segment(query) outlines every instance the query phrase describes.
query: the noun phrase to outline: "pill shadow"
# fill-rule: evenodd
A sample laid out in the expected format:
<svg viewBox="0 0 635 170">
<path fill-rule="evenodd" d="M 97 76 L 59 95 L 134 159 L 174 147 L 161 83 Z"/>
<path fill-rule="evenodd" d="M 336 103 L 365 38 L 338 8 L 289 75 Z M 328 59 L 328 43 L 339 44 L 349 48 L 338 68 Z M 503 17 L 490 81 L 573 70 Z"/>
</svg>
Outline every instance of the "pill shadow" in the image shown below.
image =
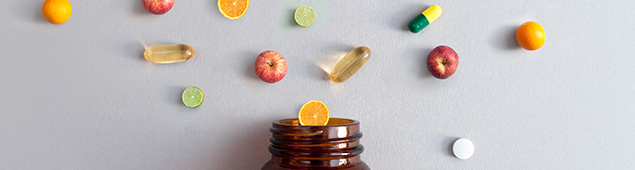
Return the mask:
<svg viewBox="0 0 635 170">
<path fill-rule="evenodd" d="M 507 25 L 509 26 L 502 27 L 497 30 L 494 34 L 491 42 L 493 46 L 499 49 L 504 50 L 516 50 L 521 49 L 520 45 L 517 42 L 516 38 L 516 34 L 517 26 L 511 25 Z"/>
<path fill-rule="evenodd" d="M 453 157 L 455 156 L 453 152 L 453 148 L 454 141 L 458 140 L 460 138 L 458 137 L 449 137 L 445 139 L 444 140 L 442 144 L 442 149 L 441 151 L 446 153 L 450 156 Z"/>
<path fill-rule="evenodd" d="M 323 46 L 320 51 L 322 51 L 321 53 L 314 57 L 311 61 L 316 67 L 320 71 L 316 71 L 319 75 L 316 76 L 323 78 L 323 80 L 327 80 L 330 81 L 330 73 L 335 65 L 339 62 L 339 60 L 345 56 L 348 52 L 356 48 L 356 47 L 350 45 L 340 44 L 331 45 Z"/>
<path fill-rule="evenodd" d="M 314 63 L 315 67 L 312 67 L 314 71 L 311 72 L 319 73 L 315 76 L 323 78 L 321 79 L 323 80 L 328 80 L 326 81 L 330 80 L 330 73 L 326 70 L 320 66 L 318 64 Z"/>
<path fill-rule="evenodd" d="M 140 41 L 129 41 L 131 42 L 124 43 L 120 43 L 116 46 L 114 48 L 115 51 L 120 51 L 122 56 L 126 56 L 128 58 L 135 60 L 145 61 L 144 55 L 145 49 L 144 42 Z"/>
<path fill-rule="evenodd" d="M 237 126 L 233 126 L 232 130 L 236 132 L 241 132 L 234 135 L 222 137 L 226 139 L 224 144 L 217 146 L 222 146 L 221 152 L 216 153 L 211 157 L 218 158 L 210 162 L 210 169 L 229 169 L 233 170 L 252 169 L 261 169 L 265 163 L 271 159 L 271 155 L 268 151 L 268 147 L 270 144 L 269 140 L 272 136 L 269 130 L 274 119 L 269 120 L 259 120 L 255 121 L 243 120 L 244 124 Z"/>
<path fill-rule="evenodd" d="M 408 25 L 410 22 L 412 20 L 422 12 L 426 9 L 430 7 L 431 5 L 411 4 L 409 4 L 405 5 L 400 5 L 400 7 L 395 7 L 398 8 L 394 11 L 399 11 L 393 14 L 394 16 L 390 19 L 389 23 L 390 25 L 394 25 L 396 27 L 400 30 L 410 32 Z"/>
</svg>

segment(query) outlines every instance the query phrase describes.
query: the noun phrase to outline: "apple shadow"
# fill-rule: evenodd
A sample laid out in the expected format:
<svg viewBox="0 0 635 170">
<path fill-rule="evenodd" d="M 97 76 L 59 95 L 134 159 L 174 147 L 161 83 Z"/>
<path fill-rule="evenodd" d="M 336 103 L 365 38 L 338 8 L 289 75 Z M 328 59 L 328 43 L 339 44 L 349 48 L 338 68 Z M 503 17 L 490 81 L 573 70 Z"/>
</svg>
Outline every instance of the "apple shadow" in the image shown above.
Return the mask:
<svg viewBox="0 0 635 170">
<path fill-rule="evenodd" d="M 144 4 L 140 1 L 130 1 L 133 3 L 134 3 L 133 9 L 134 7 L 134 13 L 138 15 L 150 16 L 155 15 L 147 11 L 143 5 Z"/>
<path fill-rule="evenodd" d="M 128 10 L 132 10 L 130 14 L 132 19 L 133 18 L 135 22 L 143 26 L 151 26 L 156 21 L 160 19 L 158 16 L 147 11 L 144 7 L 142 2 L 140 1 L 135 1 L 137 0 L 129 2 L 134 4 L 131 5 L 132 7 L 133 8 Z"/>
<path fill-rule="evenodd" d="M 517 43 L 516 36 L 516 31 L 518 26 L 510 25 L 511 26 L 507 26 L 500 28 L 495 32 L 491 41 L 491 44 L 495 47 L 502 50 L 516 50 L 521 49 L 520 45 Z"/>
<path fill-rule="evenodd" d="M 410 32 L 408 25 L 412 19 L 413 19 L 426 9 L 432 5 L 408 4 L 410 5 L 400 5 L 397 10 L 393 10 L 395 11 L 399 11 L 393 14 L 393 15 L 388 22 L 388 24 L 397 28 L 398 30 Z"/>
<path fill-rule="evenodd" d="M 420 57 L 417 61 L 421 64 L 420 71 L 422 77 L 429 78 L 434 78 L 432 74 L 430 72 L 427 67 L 427 61 L 429 53 L 435 48 L 429 48 L 429 47 L 423 50 L 420 50 L 420 53 L 418 53 Z"/>
<path fill-rule="evenodd" d="M 239 72 L 242 72 L 242 75 L 237 75 L 240 81 L 248 91 L 252 93 L 256 93 L 263 92 L 266 88 L 268 83 L 263 81 L 256 75 L 254 65 L 256 59 L 259 54 L 259 52 L 254 51 L 250 49 L 244 49 L 240 51 L 242 52 L 236 54 L 235 56 L 240 56 L 240 60 L 236 65 L 240 66 Z"/>
<path fill-rule="evenodd" d="M 267 151 L 270 144 L 269 140 L 272 135 L 269 129 L 274 119 L 270 119 L 265 121 L 260 120 L 242 124 L 243 125 L 232 126 L 231 130 L 234 132 L 240 132 L 233 135 L 223 137 L 226 143 L 220 145 L 223 149 L 218 153 L 212 157 L 216 158 L 210 166 L 214 169 L 240 170 L 247 169 L 261 169 L 265 163 L 271 159 L 271 154 Z"/>
<path fill-rule="evenodd" d="M 245 67 L 244 76 L 254 80 L 260 80 L 260 78 L 256 75 L 255 71 L 255 67 L 254 64 L 256 59 L 259 54 L 255 52 L 246 52 L 242 55 L 244 55 L 246 60 L 245 63 Z M 250 59 L 252 60 L 249 60 Z"/>
</svg>

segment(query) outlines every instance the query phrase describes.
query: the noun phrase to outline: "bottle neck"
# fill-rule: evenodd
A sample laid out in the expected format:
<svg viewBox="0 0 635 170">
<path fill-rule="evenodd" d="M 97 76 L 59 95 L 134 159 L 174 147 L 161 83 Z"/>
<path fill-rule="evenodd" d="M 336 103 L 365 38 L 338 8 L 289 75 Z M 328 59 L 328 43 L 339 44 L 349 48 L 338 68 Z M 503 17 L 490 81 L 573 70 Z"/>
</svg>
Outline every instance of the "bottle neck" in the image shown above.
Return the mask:
<svg viewBox="0 0 635 170">
<path fill-rule="evenodd" d="M 296 167 L 333 167 L 354 166 L 361 162 L 360 155 L 364 149 L 359 142 L 363 134 L 359 131 L 359 122 L 353 120 L 332 118 L 327 126 L 300 126 L 295 119 L 287 119 L 274 122 L 271 129 L 272 135 L 270 141 L 272 144 L 269 148 L 270 153 L 272 153 L 272 161 L 283 166 Z"/>
</svg>

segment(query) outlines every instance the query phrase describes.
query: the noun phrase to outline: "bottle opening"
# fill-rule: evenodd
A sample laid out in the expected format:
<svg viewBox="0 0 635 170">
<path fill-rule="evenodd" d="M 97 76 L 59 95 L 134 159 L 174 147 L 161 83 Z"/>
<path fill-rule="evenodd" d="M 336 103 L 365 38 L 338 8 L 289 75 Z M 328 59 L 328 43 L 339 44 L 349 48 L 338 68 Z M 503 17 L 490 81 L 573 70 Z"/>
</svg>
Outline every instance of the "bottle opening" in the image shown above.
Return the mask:
<svg viewBox="0 0 635 170">
<path fill-rule="evenodd" d="M 312 127 L 337 126 L 351 126 L 359 124 L 359 122 L 355 120 L 350 119 L 338 118 L 330 118 L 327 124 L 328 125 L 320 126 L 306 126 L 300 125 L 299 120 L 297 119 L 284 119 L 273 122 L 274 125 L 287 126 L 293 126 Z"/>
</svg>

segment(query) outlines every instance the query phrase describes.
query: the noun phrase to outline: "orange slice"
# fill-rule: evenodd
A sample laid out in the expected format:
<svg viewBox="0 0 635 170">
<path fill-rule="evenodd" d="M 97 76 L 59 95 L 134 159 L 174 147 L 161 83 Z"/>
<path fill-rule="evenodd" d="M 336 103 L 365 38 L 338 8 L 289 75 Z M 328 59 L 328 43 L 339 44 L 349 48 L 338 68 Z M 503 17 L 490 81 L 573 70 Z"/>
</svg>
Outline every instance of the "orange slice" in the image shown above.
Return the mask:
<svg viewBox="0 0 635 170">
<path fill-rule="evenodd" d="M 300 125 L 309 126 L 322 125 L 322 126 L 327 124 L 329 120 L 330 114 L 328 107 L 322 102 L 317 100 L 313 100 L 304 104 L 300 110 L 298 116 L 298 120 L 299 118 Z"/>
<path fill-rule="evenodd" d="M 218 0 L 218 6 L 220 11 L 226 18 L 234 20 L 237 19 L 241 18 L 246 12 L 249 6 L 249 0 Z"/>
</svg>

